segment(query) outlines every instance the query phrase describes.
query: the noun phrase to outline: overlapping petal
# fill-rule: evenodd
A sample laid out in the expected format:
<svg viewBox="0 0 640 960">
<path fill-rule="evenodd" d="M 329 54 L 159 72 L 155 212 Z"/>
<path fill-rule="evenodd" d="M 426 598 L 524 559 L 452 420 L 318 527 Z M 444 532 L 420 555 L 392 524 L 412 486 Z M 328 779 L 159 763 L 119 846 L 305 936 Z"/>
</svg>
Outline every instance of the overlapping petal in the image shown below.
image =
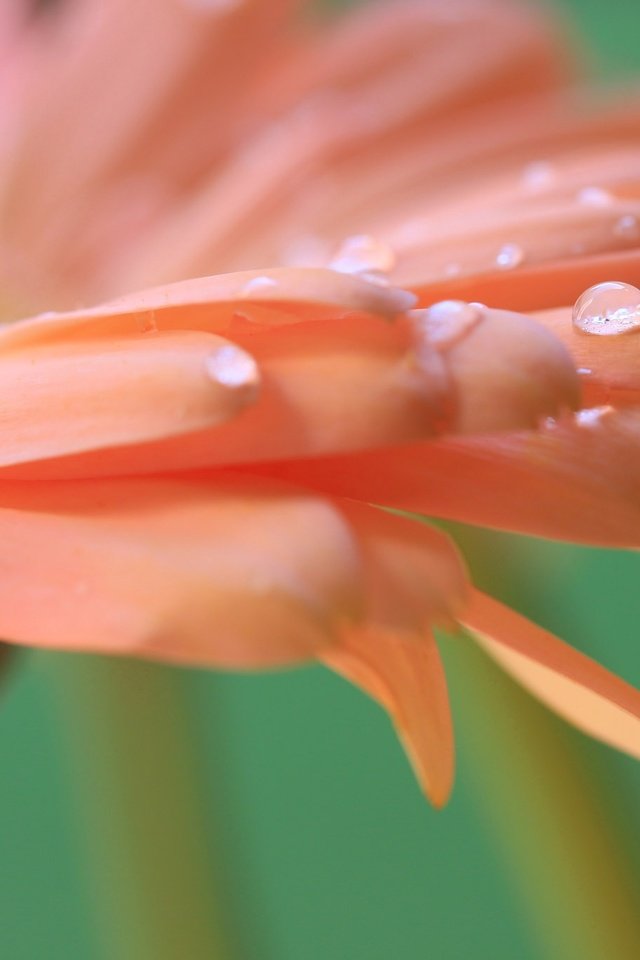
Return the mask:
<svg viewBox="0 0 640 960">
<path fill-rule="evenodd" d="M 640 759 L 640 692 L 623 681 L 586 656 L 493 599 L 476 591 L 461 620 L 480 646 L 523 686 L 564 718 L 588 734 Z"/>
</svg>

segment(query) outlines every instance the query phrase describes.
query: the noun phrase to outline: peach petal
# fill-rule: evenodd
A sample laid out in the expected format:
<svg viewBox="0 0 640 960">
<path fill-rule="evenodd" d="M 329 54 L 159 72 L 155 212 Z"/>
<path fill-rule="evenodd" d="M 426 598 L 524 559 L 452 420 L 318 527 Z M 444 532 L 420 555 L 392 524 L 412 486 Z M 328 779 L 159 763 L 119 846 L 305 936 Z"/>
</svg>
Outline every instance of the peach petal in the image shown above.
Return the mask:
<svg viewBox="0 0 640 960">
<path fill-rule="evenodd" d="M 201 330 L 221 334 L 228 333 L 239 317 L 257 325 L 274 326 L 352 314 L 368 314 L 388 319 L 414 306 L 415 296 L 393 287 L 384 287 L 331 270 L 278 268 L 262 271 L 250 271 L 192 279 L 130 294 L 105 304 L 75 311 L 43 314 L 2 328 L 0 332 L 0 351 L 35 344 L 68 341 L 78 338 L 136 335 L 149 330 Z"/>
<path fill-rule="evenodd" d="M 586 656 L 490 597 L 475 590 L 471 601 L 460 622 L 472 635 L 478 644 L 526 689 L 562 717 L 589 735 L 640 759 L 640 692 Z"/>
<path fill-rule="evenodd" d="M 125 340 L 89 341 L 13 352 L 0 360 L 0 405 L 3 413 L 0 422 L 0 465 L 13 464 L 112 446 L 136 444 L 205 429 L 232 419 L 258 398 L 259 374 L 254 359 L 228 340 L 211 334 L 181 332 L 149 335 Z"/>
<path fill-rule="evenodd" d="M 428 633 L 420 641 L 404 639 L 389 633 L 370 630 L 348 630 L 340 645 L 327 648 L 321 655 L 322 661 L 333 670 L 361 688 L 389 712 L 421 786 L 435 807 L 444 807 L 450 794 L 454 773 L 454 745 L 446 679 L 434 638 Z"/>
<path fill-rule="evenodd" d="M 182 482 L 159 479 L 60 484 L 2 484 L 0 499 L 2 574 L 0 581 L 0 634 L 16 643 L 134 655 L 197 664 L 239 668 L 269 667 L 306 660 L 336 638 L 338 626 L 359 615 L 362 606 L 359 553 L 353 537 L 341 514 L 331 505 L 307 493 L 282 491 L 235 476 L 215 483 Z"/>
</svg>

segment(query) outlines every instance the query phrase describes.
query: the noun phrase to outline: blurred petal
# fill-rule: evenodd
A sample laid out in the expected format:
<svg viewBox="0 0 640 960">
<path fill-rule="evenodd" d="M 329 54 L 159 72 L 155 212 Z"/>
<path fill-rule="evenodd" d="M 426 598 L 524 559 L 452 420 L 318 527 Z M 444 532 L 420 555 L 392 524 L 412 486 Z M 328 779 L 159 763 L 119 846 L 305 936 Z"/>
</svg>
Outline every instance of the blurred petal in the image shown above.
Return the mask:
<svg viewBox="0 0 640 960">
<path fill-rule="evenodd" d="M 330 504 L 305 493 L 284 492 L 234 476 L 216 484 L 153 479 L 153 483 L 135 480 L 52 484 L 2 484 L 0 491 L 2 538 L 0 545 L 0 635 L 16 643 L 142 656 L 188 663 L 239 668 L 277 666 L 311 658 L 320 647 L 335 640 L 337 628 L 361 612 L 360 555 L 342 515 Z"/>
<path fill-rule="evenodd" d="M 640 759 L 640 692 L 589 658 L 488 596 L 475 591 L 470 604 L 460 621 L 479 644 L 511 675 L 535 696 L 565 719 L 586 733 Z"/>
<path fill-rule="evenodd" d="M 446 681 L 441 660 L 433 637 L 428 633 L 420 640 L 410 640 L 380 631 L 350 630 L 341 645 L 326 650 L 320 657 L 326 665 L 360 687 L 388 711 L 422 788 L 435 807 L 442 807 L 447 801 L 452 787 L 454 771 L 454 743 Z"/>
</svg>

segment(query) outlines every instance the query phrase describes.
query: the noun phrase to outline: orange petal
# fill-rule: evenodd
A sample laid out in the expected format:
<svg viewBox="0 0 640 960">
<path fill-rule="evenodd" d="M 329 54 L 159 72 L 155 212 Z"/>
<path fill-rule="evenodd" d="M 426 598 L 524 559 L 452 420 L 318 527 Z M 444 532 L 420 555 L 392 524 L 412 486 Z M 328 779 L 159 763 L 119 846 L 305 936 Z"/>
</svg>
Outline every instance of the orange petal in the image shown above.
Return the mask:
<svg viewBox="0 0 640 960">
<path fill-rule="evenodd" d="M 318 459 L 310 463 L 296 461 L 269 468 L 270 474 L 332 494 L 489 527 L 581 543 L 640 548 L 640 413 L 636 411 L 595 411 L 588 411 L 544 425 L 537 431 L 433 442 L 426 441 L 350 456 Z"/>
<path fill-rule="evenodd" d="M 531 693 L 564 718 L 586 733 L 640 759 L 640 692 L 589 658 L 488 596 L 474 590 L 471 602 L 460 621 L 484 650 Z"/>
<path fill-rule="evenodd" d="M 98 651 L 236 668 L 276 666 L 308 659 L 336 638 L 338 628 L 361 612 L 361 569 L 358 549 L 348 525 L 334 506 L 306 493 L 285 492 L 235 476 L 215 483 L 123 480 L 100 483 L 2 484 L 0 491 L 1 544 L 0 635 L 13 642 L 67 649 Z"/>
<path fill-rule="evenodd" d="M 366 630 L 351 630 L 345 636 L 342 644 L 326 650 L 321 656 L 322 661 L 333 670 L 361 688 L 382 705 L 390 714 L 422 789 L 436 807 L 442 807 L 447 802 L 452 786 L 454 771 L 454 744 L 446 681 L 441 660 L 433 637 L 428 633 L 420 640 L 408 640 L 382 631 Z"/>
<path fill-rule="evenodd" d="M 361 503 L 341 501 L 339 506 L 358 538 L 363 561 L 366 616 L 370 625 L 383 631 L 392 631 L 397 635 L 405 633 L 419 639 L 430 625 L 451 625 L 466 598 L 467 576 L 463 562 L 452 540 L 431 526 Z"/>
<path fill-rule="evenodd" d="M 89 341 L 12 352 L 0 361 L 0 405 L 3 411 L 0 423 L 0 466 L 118 445 L 129 445 L 188 433 L 217 425 L 235 416 L 258 398 L 259 368 L 249 354 L 225 339 L 214 335 L 187 332 L 162 334 L 125 340 Z"/>
</svg>

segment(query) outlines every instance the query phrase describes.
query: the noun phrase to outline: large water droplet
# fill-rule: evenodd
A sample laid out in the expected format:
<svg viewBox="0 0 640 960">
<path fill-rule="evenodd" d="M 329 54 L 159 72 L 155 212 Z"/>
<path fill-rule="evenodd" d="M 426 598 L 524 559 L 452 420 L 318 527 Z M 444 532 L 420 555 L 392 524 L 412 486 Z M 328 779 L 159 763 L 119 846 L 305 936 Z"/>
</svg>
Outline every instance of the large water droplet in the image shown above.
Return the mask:
<svg viewBox="0 0 640 960">
<path fill-rule="evenodd" d="M 504 245 L 500 250 L 496 258 L 496 262 L 497 266 L 503 269 L 511 269 L 520 265 L 524 259 L 524 252 L 520 246 L 514 243 L 510 243 Z"/>
<path fill-rule="evenodd" d="M 206 359 L 206 370 L 209 377 L 217 383 L 231 389 L 236 389 L 248 387 L 256 387 L 259 382 L 259 373 L 256 361 L 246 352 L 233 344 L 227 344 L 220 347 Z"/>
<path fill-rule="evenodd" d="M 416 328 L 426 339 L 432 345 L 440 349 L 448 347 L 467 333 L 481 320 L 483 313 L 483 308 L 481 304 L 472 304 L 461 301 L 448 300 L 437 302 L 428 308 L 411 312 L 411 318 Z"/>
<path fill-rule="evenodd" d="M 600 335 L 616 335 L 634 332 L 640 330 L 640 290 L 629 284 L 613 281 L 593 285 L 578 298 L 573 310 L 573 327 L 581 333 Z"/>
<path fill-rule="evenodd" d="M 395 254 L 389 245 L 368 235 L 356 235 L 346 239 L 341 246 L 336 256 L 330 263 L 330 268 L 339 272 L 351 274 L 386 274 L 395 266 Z"/>
</svg>

